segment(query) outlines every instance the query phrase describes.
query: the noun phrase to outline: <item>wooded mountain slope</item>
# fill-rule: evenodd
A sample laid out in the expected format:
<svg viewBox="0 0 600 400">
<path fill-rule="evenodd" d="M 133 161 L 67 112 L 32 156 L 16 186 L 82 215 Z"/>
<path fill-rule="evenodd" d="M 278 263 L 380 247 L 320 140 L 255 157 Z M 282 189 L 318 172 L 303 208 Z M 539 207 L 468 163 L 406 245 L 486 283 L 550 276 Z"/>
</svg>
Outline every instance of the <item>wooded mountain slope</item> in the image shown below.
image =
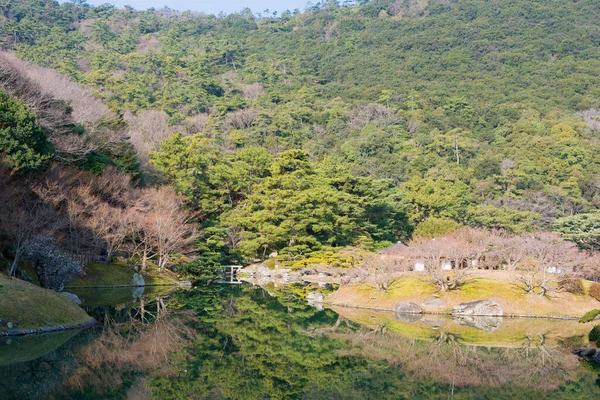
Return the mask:
<svg viewBox="0 0 600 400">
<path fill-rule="evenodd" d="M 187 198 L 204 224 L 208 247 L 217 252 L 240 251 L 250 257 L 284 249 L 296 254 L 325 245 L 346 245 L 371 240 L 380 243 L 410 236 L 413 225 L 425 233 L 461 224 L 500 228 L 518 232 L 550 227 L 556 218 L 597 209 L 600 186 L 599 133 L 600 11 L 596 1 L 536 0 L 405 0 L 361 1 L 359 6 L 346 7 L 333 0 L 281 15 L 253 15 L 248 9 L 236 14 L 215 16 L 166 10 L 145 10 L 47 1 L 11 0 L 0 6 L 2 46 L 24 60 L 52 68 L 90 89 L 127 123 L 129 140 L 136 148 L 147 182 L 168 181 Z"/>
</svg>

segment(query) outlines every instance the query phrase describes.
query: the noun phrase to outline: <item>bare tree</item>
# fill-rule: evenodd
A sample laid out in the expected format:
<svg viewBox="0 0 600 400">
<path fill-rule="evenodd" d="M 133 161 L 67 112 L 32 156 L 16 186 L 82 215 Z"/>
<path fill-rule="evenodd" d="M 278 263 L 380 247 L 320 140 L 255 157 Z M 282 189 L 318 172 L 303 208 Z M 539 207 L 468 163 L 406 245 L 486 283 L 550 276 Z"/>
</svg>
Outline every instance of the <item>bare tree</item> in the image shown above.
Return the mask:
<svg viewBox="0 0 600 400">
<path fill-rule="evenodd" d="M 254 100 L 264 94 L 264 89 L 262 84 L 258 83 L 254 83 L 254 84 L 247 85 L 242 88 L 242 92 L 245 98 L 252 100 Z"/>
<path fill-rule="evenodd" d="M 172 190 L 164 187 L 144 189 L 142 192 L 138 209 L 142 215 L 141 226 L 143 233 L 144 248 L 152 248 L 158 259 L 158 265 L 160 269 L 165 268 L 168 264 L 172 255 L 179 252 L 185 252 L 197 238 L 196 230 L 189 216 L 183 209 L 183 202 Z"/>
<path fill-rule="evenodd" d="M 8 272 L 9 276 L 13 276 L 17 270 L 19 262 L 24 251 L 26 242 L 34 236 L 39 234 L 49 227 L 53 219 L 53 213 L 35 194 L 30 192 L 23 187 L 15 185 L 11 180 L 9 175 L 4 169 L 0 169 L 0 184 L 2 187 L 0 194 L 0 200 L 3 204 L 0 208 L 0 230 L 5 236 L 9 238 L 14 246 L 14 258 L 12 263 Z"/>
<path fill-rule="evenodd" d="M 400 123 L 403 120 L 397 114 L 395 110 L 380 104 L 374 103 L 371 103 L 357 106 L 349 116 L 349 126 L 353 129 L 359 130 L 372 123 L 376 124 L 379 128 L 383 128 Z"/>
<path fill-rule="evenodd" d="M 147 167 L 150 152 L 158 149 L 161 142 L 177 131 L 182 131 L 184 127 L 178 126 L 169 126 L 168 121 L 168 115 L 164 111 L 148 110 L 136 115 L 129 113 L 125 113 L 124 118 L 129 127 L 128 132 L 129 140 L 137 151 L 140 162 Z"/>
<path fill-rule="evenodd" d="M 228 114 L 225 118 L 225 123 L 229 128 L 241 130 L 251 128 L 258 116 L 258 111 L 252 108 L 248 108 L 235 111 Z"/>
</svg>

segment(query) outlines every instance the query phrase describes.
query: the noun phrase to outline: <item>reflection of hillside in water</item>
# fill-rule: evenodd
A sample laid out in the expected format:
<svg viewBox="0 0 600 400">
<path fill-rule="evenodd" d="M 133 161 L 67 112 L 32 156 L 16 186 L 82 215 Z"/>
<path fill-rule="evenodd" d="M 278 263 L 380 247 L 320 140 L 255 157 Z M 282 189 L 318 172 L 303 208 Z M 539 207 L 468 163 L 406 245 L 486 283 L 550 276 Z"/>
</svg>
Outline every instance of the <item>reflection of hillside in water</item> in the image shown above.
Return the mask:
<svg viewBox="0 0 600 400">
<path fill-rule="evenodd" d="M 434 377 L 440 381 L 458 386 L 486 385 L 493 386 L 513 385 L 534 389 L 549 390 L 557 388 L 566 382 L 576 379 L 579 360 L 568 351 L 585 343 L 590 328 L 589 324 L 580 324 L 575 321 L 536 319 L 517 319 L 489 317 L 474 317 L 455 319 L 440 315 L 412 315 L 345 308 L 333 308 L 341 317 L 362 326 L 355 332 L 340 332 L 333 330 L 327 336 L 349 340 L 361 356 L 400 364 L 417 377 L 424 379 Z"/>
</svg>

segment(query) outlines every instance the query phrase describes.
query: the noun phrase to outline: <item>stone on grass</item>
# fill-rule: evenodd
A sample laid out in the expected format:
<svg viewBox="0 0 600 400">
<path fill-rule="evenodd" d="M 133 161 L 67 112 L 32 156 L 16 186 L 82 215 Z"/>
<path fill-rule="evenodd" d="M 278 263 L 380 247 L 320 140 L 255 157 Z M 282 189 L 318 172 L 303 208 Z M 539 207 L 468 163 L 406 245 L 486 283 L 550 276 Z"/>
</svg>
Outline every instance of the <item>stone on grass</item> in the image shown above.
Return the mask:
<svg viewBox="0 0 600 400">
<path fill-rule="evenodd" d="M 137 273 L 136 272 L 133 276 L 132 280 L 131 282 L 133 286 L 145 286 L 145 281 L 142 275 Z"/>
<path fill-rule="evenodd" d="M 67 292 L 61 292 L 61 294 L 68 298 L 70 300 L 75 304 L 80 306 L 82 303 L 82 302 L 77 295 Z"/>
<path fill-rule="evenodd" d="M 489 299 L 487 300 L 483 300 L 465 303 L 462 303 L 454 307 L 452 314 L 460 316 L 468 315 L 473 316 L 503 316 L 503 311 L 499 305 L 494 301 Z"/>
</svg>

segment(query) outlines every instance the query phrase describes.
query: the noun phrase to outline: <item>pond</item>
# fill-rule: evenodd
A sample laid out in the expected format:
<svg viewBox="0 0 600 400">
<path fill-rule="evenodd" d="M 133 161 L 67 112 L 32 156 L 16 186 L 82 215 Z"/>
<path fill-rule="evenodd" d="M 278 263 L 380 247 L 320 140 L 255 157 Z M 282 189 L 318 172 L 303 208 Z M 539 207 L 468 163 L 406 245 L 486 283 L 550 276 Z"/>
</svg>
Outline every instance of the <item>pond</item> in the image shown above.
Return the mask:
<svg viewBox="0 0 600 400">
<path fill-rule="evenodd" d="M 238 285 L 216 285 L 175 292 L 168 288 L 147 288 L 143 291 L 98 289 L 78 292 L 86 308 L 100 323 L 94 328 L 48 335 L 0 339 L 0 398 L 5 399 L 291 399 L 450 399 L 510 398 L 515 399 L 600 399 L 600 366 L 576 358 L 569 351 L 585 343 L 590 326 L 571 321 L 539 319 L 477 319 L 454 320 L 440 316 L 425 316 L 417 319 L 391 313 L 347 308 L 319 309 L 307 304 L 303 297 L 310 288 L 300 285 L 291 285 L 265 290 L 248 284 Z"/>
</svg>

